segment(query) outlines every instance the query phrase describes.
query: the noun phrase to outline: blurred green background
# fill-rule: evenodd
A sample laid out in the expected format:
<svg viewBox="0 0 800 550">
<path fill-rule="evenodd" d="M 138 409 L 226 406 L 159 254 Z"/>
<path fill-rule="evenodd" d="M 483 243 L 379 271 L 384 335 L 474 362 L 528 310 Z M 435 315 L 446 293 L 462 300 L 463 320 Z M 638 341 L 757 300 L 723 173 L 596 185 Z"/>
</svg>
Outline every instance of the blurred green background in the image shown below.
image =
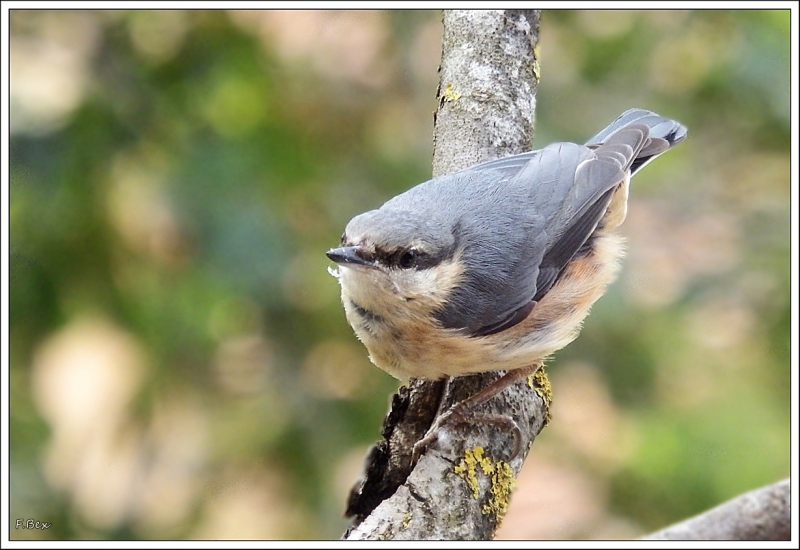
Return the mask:
<svg viewBox="0 0 800 550">
<path fill-rule="evenodd" d="M 344 317 L 325 251 L 336 244 L 347 220 L 429 177 L 441 31 L 439 11 L 14 11 L 10 15 L 10 393 L 11 539 L 339 538 L 347 524 L 341 512 L 398 383 L 371 364 Z M 620 279 L 594 308 L 579 339 L 549 362 L 555 397 L 552 422 L 536 442 L 498 538 L 621 538 L 641 535 L 790 474 L 790 13 L 786 11 L 660 11 L 544 11 L 539 46 L 541 66 L 535 145 L 588 138 L 630 106 L 649 108 L 687 124 L 690 139 L 636 176 L 624 229 L 629 250 Z M 15 530 L 15 517 L 52 522 L 48 530 Z"/>
</svg>

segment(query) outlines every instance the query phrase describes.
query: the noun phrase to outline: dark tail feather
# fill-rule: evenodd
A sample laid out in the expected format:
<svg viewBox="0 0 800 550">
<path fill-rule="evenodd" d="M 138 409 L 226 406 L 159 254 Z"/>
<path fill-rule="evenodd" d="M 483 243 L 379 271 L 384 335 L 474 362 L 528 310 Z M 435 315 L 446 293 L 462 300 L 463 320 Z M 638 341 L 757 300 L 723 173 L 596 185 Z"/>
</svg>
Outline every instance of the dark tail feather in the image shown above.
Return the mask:
<svg viewBox="0 0 800 550">
<path fill-rule="evenodd" d="M 631 165 L 631 174 L 633 174 L 653 159 L 673 146 L 685 139 L 687 135 L 687 128 L 676 121 L 662 117 L 650 111 L 635 108 L 626 111 L 599 133 L 587 142 L 587 146 L 592 147 L 603 143 L 620 130 L 634 124 L 641 124 L 649 127 L 649 140 L 644 145 Z"/>
</svg>

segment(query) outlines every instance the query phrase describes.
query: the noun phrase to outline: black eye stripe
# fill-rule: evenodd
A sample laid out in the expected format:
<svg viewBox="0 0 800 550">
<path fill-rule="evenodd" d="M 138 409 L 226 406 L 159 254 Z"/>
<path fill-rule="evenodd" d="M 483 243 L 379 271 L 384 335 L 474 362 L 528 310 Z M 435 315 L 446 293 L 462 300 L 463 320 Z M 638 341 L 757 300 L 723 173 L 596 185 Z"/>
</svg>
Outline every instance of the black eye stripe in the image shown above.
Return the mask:
<svg viewBox="0 0 800 550">
<path fill-rule="evenodd" d="M 386 267 L 404 270 L 411 269 L 424 270 L 439 264 L 446 256 L 446 251 L 440 251 L 441 253 L 433 255 L 427 252 L 424 252 L 417 248 L 395 248 L 388 251 L 380 249 L 375 250 L 374 258 L 377 262 Z"/>
</svg>

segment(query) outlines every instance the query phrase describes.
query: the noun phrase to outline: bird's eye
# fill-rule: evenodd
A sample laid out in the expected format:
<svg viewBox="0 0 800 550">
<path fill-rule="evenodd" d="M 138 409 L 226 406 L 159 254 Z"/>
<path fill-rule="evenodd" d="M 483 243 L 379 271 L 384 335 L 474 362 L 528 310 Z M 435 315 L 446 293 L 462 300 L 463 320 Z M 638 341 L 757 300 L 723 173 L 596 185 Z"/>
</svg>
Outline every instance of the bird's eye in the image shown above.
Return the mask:
<svg viewBox="0 0 800 550">
<path fill-rule="evenodd" d="M 417 257 L 417 251 L 413 249 L 409 249 L 401 254 L 398 259 L 398 266 L 404 269 L 408 269 L 415 266 Z"/>
</svg>

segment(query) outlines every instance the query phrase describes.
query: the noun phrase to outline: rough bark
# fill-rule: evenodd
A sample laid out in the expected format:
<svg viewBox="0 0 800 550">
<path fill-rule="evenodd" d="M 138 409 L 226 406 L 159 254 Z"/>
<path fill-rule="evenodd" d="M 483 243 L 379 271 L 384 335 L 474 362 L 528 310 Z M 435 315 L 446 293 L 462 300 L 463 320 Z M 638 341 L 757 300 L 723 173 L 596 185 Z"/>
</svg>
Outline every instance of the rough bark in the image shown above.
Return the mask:
<svg viewBox="0 0 800 550">
<path fill-rule="evenodd" d="M 491 540 L 506 510 L 517 477 L 532 442 L 547 422 L 551 391 L 543 371 L 516 384 L 482 407 L 481 411 L 513 416 L 522 431 L 522 453 L 507 463 L 513 447 L 513 435 L 488 424 L 448 424 L 441 430 L 439 438 L 411 469 L 410 458 L 412 447 L 427 431 L 443 399 L 442 409 L 473 394 L 499 376 L 493 373 L 455 379 L 443 397 L 443 383 L 417 380 L 394 396 L 391 410 L 384 423 L 383 440 L 377 443 L 368 457 L 365 477 L 351 493 L 347 514 L 355 518 L 344 539 L 442 540 Z M 540 16 L 539 10 L 445 10 L 437 112 L 435 116 L 433 175 L 447 174 L 485 161 L 531 150 L 536 90 L 539 74 L 535 50 Z"/>
<path fill-rule="evenodd" d="M 532 149 L 536 95 L 539 73 L 536 51 L 540 12 L 535 10 L 453 11 L 445 11 L 439 88 L 436 94 L 440 104 L 435 117 L 433 176 L 451 173 L 485 161 L 527 151 Z"/>
<path fill-rule="evenodd" d="M 791 540 L 790 489 L 790 480 L 786 479 L 775 484 L 751 491 L 728 501 L 710 510 L 647 536 L 643 540 Z"/>
</svg>

